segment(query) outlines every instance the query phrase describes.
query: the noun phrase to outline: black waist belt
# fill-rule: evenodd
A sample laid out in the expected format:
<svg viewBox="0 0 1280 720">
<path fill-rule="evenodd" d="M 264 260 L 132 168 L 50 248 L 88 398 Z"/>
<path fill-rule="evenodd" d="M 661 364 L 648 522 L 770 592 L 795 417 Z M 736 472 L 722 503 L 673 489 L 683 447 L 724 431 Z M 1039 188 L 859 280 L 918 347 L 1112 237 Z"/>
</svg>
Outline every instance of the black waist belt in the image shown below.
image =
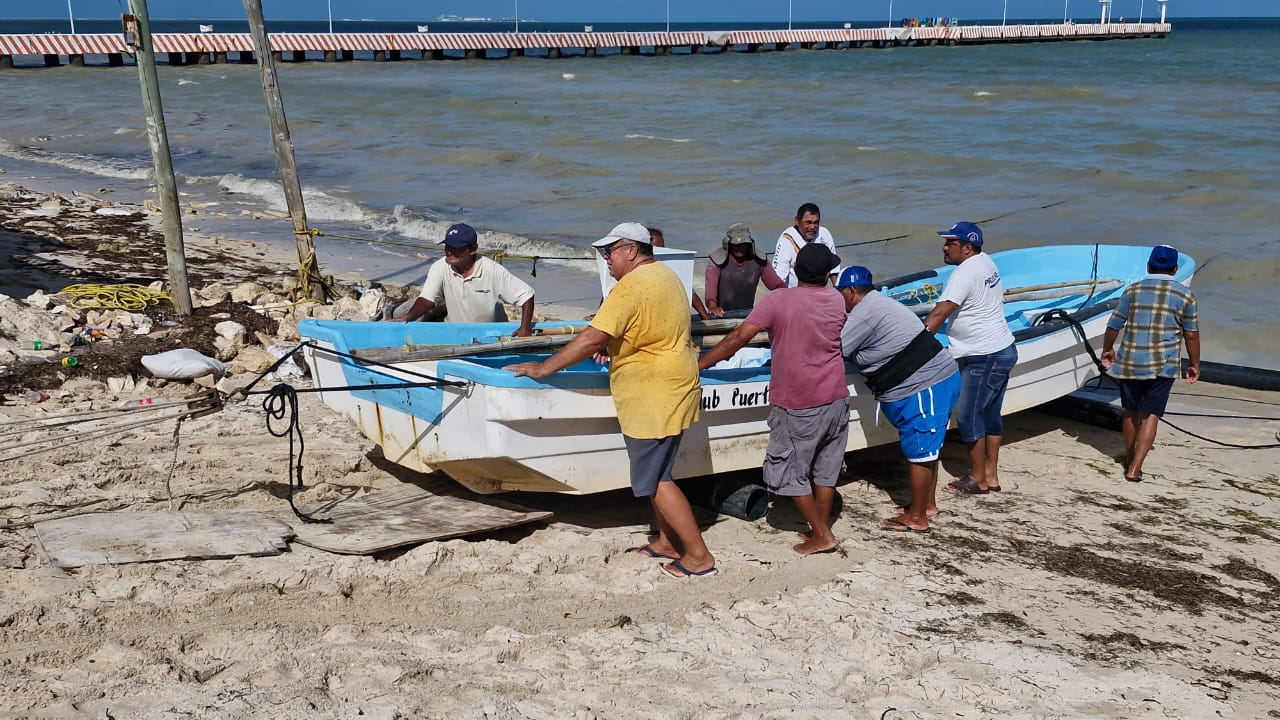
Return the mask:
<svg viewBox="0 0 1280 720">
<path fill-rule="evenodd" d="M 880 396 L 895 388 L 935 357 L 944 348 L 934 335 L 927 330 L 923 330 L 907 346 L 876 370 L 864 373 L 867 385 L 874 395 Z"/>
</svg>

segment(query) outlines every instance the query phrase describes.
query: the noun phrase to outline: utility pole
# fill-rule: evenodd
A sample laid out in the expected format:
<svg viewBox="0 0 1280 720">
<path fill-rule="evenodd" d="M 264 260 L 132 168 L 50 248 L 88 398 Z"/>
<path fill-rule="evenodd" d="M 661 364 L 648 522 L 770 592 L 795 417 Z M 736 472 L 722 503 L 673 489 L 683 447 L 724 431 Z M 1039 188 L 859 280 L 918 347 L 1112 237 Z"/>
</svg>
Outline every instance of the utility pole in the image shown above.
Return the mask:
<svg viewBox="0 0 1280 720">
<path fill-rule="evenodd" d="M 243 0 L 256 52 L 270 124 L 273 146 L 277 161 L 287 205 L 292 220 L 299 264 L 298 271 L 299 286 L 304 297 L 324 302 L 325 291 L 307 221 L 301 186 L 298 177 L 291 138 L 287 124 L 284 107 L 277 80 L 274 60 L 265 27 L 261 0 Z"/>
<path fill-rule="evenodd" d="M 126 43 L 133 47 L 141 85 L 149 145 L 153 157 L 156 183 L 161 209 L 166 258 L 171 291 L 171 301 L 180 316 L 191 316 L 193 308 L 188 282 L 178 194 L 174 175 L 157 74 L 146 0 L 129 0 L 130 14 L 123 16 Z"/>
</svg>

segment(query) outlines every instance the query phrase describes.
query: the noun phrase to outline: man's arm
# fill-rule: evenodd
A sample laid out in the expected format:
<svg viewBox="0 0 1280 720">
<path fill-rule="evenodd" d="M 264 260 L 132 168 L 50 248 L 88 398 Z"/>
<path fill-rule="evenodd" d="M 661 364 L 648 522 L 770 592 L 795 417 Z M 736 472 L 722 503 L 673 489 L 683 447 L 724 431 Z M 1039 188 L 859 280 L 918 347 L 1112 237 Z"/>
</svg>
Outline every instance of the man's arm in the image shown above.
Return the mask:
<svg viewBox="0 0 1280 720">
<path fill-rule="evenodd" d="M 717 363 L 730 357 L 754 338 L 763 329 L 753 324 L 743 322 L 734 330 L 719 341 L 714 347 L 699 358 L 699 371 L 704 370 Z"/>
<path fill-rule="evenodd" d="M 761 279 L 768 290 L 774 290 L 782 288 L 786 286 L 785 280 L 779 276 L 777 272 L 771 264 L 765 263 L 762 267 Z"/>
<path fill-rule="evenodd" d="M 780 237 L 777 244 L 772 262 L 772 266 L 778 276 L 790 287 L 792 269 L 796 252 L 788 235 L 784 232 Z"/>
<path fill-rule="evenodd" d="M 391 321 L 398 322 L 407 322 L 416 320 L 436 308 L 435 303 L 420 296 L 414 302 L 406 314 L 398 318 L 391 318 Z"/>
<path fill-rule="evenodd" d="M 924 320 L 925 327 L 930 333 L 937 333 L 943 324 L 960 306 L 953 302 L 944 300 L 936 303 L 935 307 Z"/>
<path fill-rule="evenodd" d="M 521 316 L 520 325 L 514 335 L 518 337 L 526 337 L 532 335 L 533 316 L 535 301 L 532 295 L 521 305 Z"/>
<path fill-rule="evenodd" d="M 1198 379 L 1200 375 L 1200 335 L 1199 331 L 1184 331 L 1184 338 L 1189 360 L 1189 364 L 1186 375 L 1186 381 L 1189 383 L 1195 383 Z"/>
<path fill-rule="evenodd" d="M 1119 335 L 1119 329 L 1115 329 L 1108 327 L 1104 333 L 1103 348 L 1099 360 L 1104 370 L 1109 370 L 1114 364 L 1116 357 L 1114 349 L 1114 345 Z"/>
<path fill-rule="evenodd" d="M 705 307 L 707 311 L 719 317 L 723 317 L 724 311 L 720 307 L 718 301 L 718 283 L 721 272 L 721 268 L 713 262 L 708 262 L 705 271 L 705 282 L 704 286 L 705 300 Z"/>
<path fill-rule="evenodd" d="M 706 320 L 710 319 L 710 315 L 709 310 L 703 302 L 702 298 L 695 292 L 692 295 L 692 305 L 702 320 Z"/>
<path fill-rule="evenodd" d="M 611 338 L 608 334 L 596 328 L 589 326 L 579 332 L 575 338 L 553 355 L 544 361 L 520 363 L 506 366 L 502 369 L 510 371 L 517 377 L 527 377 L 540 380 L 553 373 L 575 364 L 603 350 Z"/>
</svg>

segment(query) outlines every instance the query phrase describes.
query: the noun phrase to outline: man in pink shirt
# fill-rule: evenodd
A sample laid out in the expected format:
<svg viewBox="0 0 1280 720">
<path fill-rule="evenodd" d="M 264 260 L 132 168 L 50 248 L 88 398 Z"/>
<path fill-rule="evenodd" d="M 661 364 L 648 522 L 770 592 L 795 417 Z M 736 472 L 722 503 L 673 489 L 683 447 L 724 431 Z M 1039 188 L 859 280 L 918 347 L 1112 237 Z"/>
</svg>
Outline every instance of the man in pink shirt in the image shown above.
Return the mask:
<svg viewBox="0 0 1280 720">
<path fill-rule="evenodd" d="M 772 406 L 768 422 L 771 432 L 762 471 L 766 485 L 775 494 L 792 497 L 811 529 L 802 535 L 805 541 L 792 547 L 797 553 L 808 554 L 832 550 L 839 544 L 828 523 L 847 444 L 849 413 L 849 396 L 840 336 L 846 317 L 843 297 L 828 285 L 828 273 L 841 262 L 824 244 L 812 243 L 800 249 L 795 265 L 798 286 L 773 291 L 762 298 L 743 323 L 698 360 L 701 371 L 734 354 L 761 331 L 769 330 L 772 350 L 769 398 Z"/>
</svg>

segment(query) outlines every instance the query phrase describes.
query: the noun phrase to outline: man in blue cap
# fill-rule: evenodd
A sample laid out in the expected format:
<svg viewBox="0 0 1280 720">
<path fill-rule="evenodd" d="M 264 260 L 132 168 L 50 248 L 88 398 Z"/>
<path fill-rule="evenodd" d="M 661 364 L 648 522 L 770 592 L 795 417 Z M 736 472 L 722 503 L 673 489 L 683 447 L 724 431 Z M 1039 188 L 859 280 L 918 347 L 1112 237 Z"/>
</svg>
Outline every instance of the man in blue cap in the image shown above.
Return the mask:
<svg viewBox="0 0 1280 720">
<path fill-rule="evenodd" d="M 957 406 L 957 422 L 962 441 L 968 446 L 970 469 L 967 475 L 948 484 L 947 488 L 958 495 L 977 495 L 1001 491 L 997 468 L 1003 430 L 1001 410 L 1010 375 L 1017 360 L 1015 341 L 1004 316 L 1003 286 L 997 266 L 983 251 L 983 232 L 976 223 L 960 222 L 938 234 L 944 239 L 943 252 L 945 264 L 957 266 L 948 279 L 934 309 L 924 321 L 925 327 L 934 334 L 950 319 L 946 332 L 951 352 L 961 369 L 961 391 Z"/>
<path fill-rule="evenodd" d="M 1179 253 L 1173 247 L 1162 245 L 1154 248 L 1150 254 L 1145 277 L 1129 286 L 1109 320 L 1104 337 L 1101 363 L 1119 383 L 1123 415 L 1125 480 L 1141 482 L 1143 462 L 1151 449 L 1174 382 L 1181 371 L 1181 346 L 1184 340 L 1190 362 L 1185 376 L 1188 383 L 1197 382 L 1200 372 L 1200 343 L 1196 301 L 1193 291 L 1173 278 L 1178 269 Z M 1113 348 L 1122 328 L 1126 333 L 1118 351 Z"/>
<path fill-rule="evenodd" d="M 478 235 L 470 225 L 460 223 L 450 226 L 444 237 L 445 256 L 430 267 L 420 295 L 405 314 L 392 318 L 404 322 L 415 320 L 442 304 L 447 310 L 446 322 L 508 322 L 504 302 L 521 307 L 520 325 L 513 335 L 524 337 L 532 335 L 534 292 L 531 286 L 518 278 L 500 264 L 478 254 Z"/>
<path fill-rule="evenodd" d="M 872 275 L 866 267 L 852 266 L 841 271 L 835 286 L 844 299 L 847 317 L 841 332 L 842 350 L 846 358 L 855 363 L 878 402 L 880 411 L 898 430 L 900 445 L 910 465 L 909 478 L 911 500 L 899 516 L 881 521 L 880 528 L 888 531 L 910 533 L 929 533 L 929 518 L 937 513 L 935 495 L 940 453 L 951 414 L 955 406 L 961 384 L 957 364 L 948 351 L 907 307 L 874 289 Z"/>
</svg>

